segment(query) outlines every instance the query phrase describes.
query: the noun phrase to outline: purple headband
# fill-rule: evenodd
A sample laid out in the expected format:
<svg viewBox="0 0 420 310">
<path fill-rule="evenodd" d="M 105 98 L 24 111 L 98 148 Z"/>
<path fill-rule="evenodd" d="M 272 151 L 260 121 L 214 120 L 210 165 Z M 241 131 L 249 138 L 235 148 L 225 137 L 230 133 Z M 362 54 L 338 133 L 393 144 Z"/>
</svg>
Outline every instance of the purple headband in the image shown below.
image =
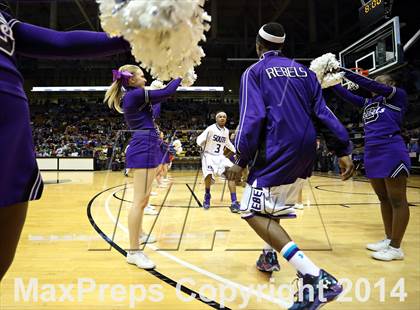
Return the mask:
<svg viewBox="0 0 420 310">
<path fill-rule="evenodd" d="M 123 71 L 115 70 L 116 69 L 112 70 L 113 78 L 113 82 L 121 80 L 123 86 L 128 86 L 128 79 L 133 76 L 133 74 L 127 71 Z"/>
</svg>

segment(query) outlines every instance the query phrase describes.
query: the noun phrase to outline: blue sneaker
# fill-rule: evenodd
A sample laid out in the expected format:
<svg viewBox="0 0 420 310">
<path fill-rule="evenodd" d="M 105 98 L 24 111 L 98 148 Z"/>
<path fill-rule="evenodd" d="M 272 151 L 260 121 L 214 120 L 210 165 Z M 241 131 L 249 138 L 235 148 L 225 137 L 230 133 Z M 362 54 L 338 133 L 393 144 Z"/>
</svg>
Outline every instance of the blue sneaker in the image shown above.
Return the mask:
<svg viewBox="0 0 420 310">
<path fill-rule="evenodd" d="M 266 250 L 264 249 L 262 254 L 260 256 L 256 263 L 256 265 L 257 269 L 263 272 L 269 272 L 280 271 L 280 266 L 278 261 L 276 252 L 273 250 Z"/>
<path fill-rule="evenodd" d="M 302 281 L 301 284 L 308 286 L 312 286 L 314 293 L 311 299 L 308 289 L 303 288 L 303 292 L 299 294 L 300 287 L 295 296 L 296 300 L 292 306 L 288 310 L 316 310 L 320 308 L 327 303 L 332 301 L 336 299 L 339 295 L 342 292 L 343 288 L 334 277 L 325 271 L 321 269 L 319 276 L 313 276 L 308 274 L 304 275 L 298 273 L 298 280 Z M 321 296 L 319 286 L 324 286 Z M 298 299 L 302 298 L 302 300 Z"/>
<path fill-rule="evenodd" d="M 239 213 L 240 207 L 240 203 L 237 201 L 235 201 L 231 203 L 230 210 L 233 213 Z"/>
<path fill-rule="evenodd" d="M 206 193 L 204 197 L 203 207 L 206 211 L 207 210 L 210 208 L 210 203 L 211 195 Z"/>
</svg>

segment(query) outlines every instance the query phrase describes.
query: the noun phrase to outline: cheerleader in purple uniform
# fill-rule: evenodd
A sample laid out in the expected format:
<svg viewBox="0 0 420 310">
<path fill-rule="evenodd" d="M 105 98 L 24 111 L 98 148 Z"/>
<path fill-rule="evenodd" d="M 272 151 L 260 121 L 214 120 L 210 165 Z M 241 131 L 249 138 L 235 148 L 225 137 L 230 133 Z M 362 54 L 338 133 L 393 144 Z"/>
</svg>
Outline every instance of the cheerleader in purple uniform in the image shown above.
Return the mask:
<svg viewBox="0 0 420 310">
<path fill-rule="evenodd" d="M 406 184 L 410 169 L 410 161 L 407 148 L 401 135 L 401 126 L 407 103 L 407 95 L 404 90 L 395 86 L 395 82 L 390 75 L 382 75 L 373 80 L 345 69 L 345 77 L 356 84 L 372 93 L 372 98 L 364 98 L 356 95 L 339 85 L 333 87 L 334 91 L 345 100 L 363 109 L 363 117 L 365 137 L 365 146 L 364 161 L 366 174 L 381 204 L 381 212 L 385 230 L 386 238 L 376 243 L 367 244 L 367 249 L 374 251 L 372 257 L 379 260 L 387 261 L 404 259 L 404 254 L 400 247 L 409 219 L 409 211 L 406 193 Z"/>
<path fill-rule="evenodd" d="M 104 33 L 81 31 L 60 32 L 20 22 L 0 9 L 0 150 L 0 233 L 1 237 L 0 274 L 0 282 L 13 260 L 14 256 L 26 216 L 28 201 L 40 199 L 43 188 L 43 182 L 37 166 L 30 123 L 28 101 L 23 88 L 23 78 L 17 67 L 16 54 L 39 58 L 61 58 L 74 59 L 100 57 L 128 51 L 130 47 L 128 43 L 121 38 L 110 38 Z"/>
<path fill-rule="evenodd" d="M 105 100 L 111 108 L 123 114 L 128 127 L 133 133 L 126 154 L 126 167 L 133 171 L 134 183 L 134 190 L 133 205 L 128 214 L 128 221 L 130 248 L 127 254 L 127 262 L 136 265 L 140 268 L 153 269 L 155 265 L 139 248 L 140 243 L 150 242 L 151 236 L 142 233 L 142 224 L 144 209 L 148 204 L 153 181 L 156 177 L 157 169 L 161 161 L 160 141 L 158 129 L 154 121 L 152 107 L 175 93 L 181 81 L 179 78 L 170 82 L 164 89 L 154 90 L 145 90 L 146 80 L 142 70 L 137 65 L 125 65 L 113 71 L 113 83 L 105 95 Z"/>
</svg>

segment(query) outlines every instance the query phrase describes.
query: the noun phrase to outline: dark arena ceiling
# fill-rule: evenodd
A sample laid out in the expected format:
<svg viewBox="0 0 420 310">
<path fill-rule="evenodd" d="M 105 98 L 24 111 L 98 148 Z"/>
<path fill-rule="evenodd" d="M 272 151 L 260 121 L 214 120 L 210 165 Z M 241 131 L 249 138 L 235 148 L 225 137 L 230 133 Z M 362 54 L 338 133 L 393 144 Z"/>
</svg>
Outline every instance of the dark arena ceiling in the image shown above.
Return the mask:
<svg viewBox="0 0 420 310">
<path fill-rule="evenodd" d="M 199 77 L 197 84 L 226 85 L 233 88 L 241 73 L 250 63 L 250 61 L 228 61 L 232 58 L 256 58 L 255 47 L 255 36 L 260 26 L 268 21 L 277 21 L 284 25 L 287 35 L 285 54 L 290 57 L 299 58 L 314 58 L 326 52 L 338 52 L 355 41 L 368 31 L 360 27 L 358 10 L 362 5 L 360 0 L 209 0 L 204 7 L 212 17 L 212 28 L 207 35 L 208 40 L 203 45 L 206 55 L 202 65 L 197 70 Z M 63 31 L 76 30 L 101 30 L 98 14 L 98 4 L 93 0 L 36 0 L 0 0 L 0 2 L 8 5 L 9 12 L 22 21 Z M 82 84 L 101 85 L 109 81 L 110 70 L 128 62 L 135 62 L 129 54 L 107 58 L 85 61 L 64 61 L 56 62 L 19 58 L 20 66 L 29 84 L 70 85 Z M 395 1 L 388 0 L 393 2 L 391 15 L 401 17 L 401 39 L 403 44 L 411 38 L 420 28 L 420 23 L 415 10 L 409 7 L 414 1 L 403 0 Z M 419 66 L 420 43 L 418 42 L 405 54 L 405 60 L 413 66 Z"/>
</svg>

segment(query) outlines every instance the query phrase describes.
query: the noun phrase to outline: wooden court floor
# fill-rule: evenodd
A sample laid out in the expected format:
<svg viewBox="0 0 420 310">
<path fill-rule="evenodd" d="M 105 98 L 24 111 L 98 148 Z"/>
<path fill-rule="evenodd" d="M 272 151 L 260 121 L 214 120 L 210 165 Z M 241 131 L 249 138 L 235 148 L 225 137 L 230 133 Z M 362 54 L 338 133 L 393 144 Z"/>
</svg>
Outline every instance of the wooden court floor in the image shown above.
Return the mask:
<svg viewBox="0 0 420 310">
<path fill-rule="evenodd" d="M 31 204 L 14 264 L 1 284 L 0 293 L 0 309 L 219 309 L 284 309 L 290 302 L 290 288 L 295 277 L 294 270 L 280 257 L 281 271 L 270 276 L 256 270 L 255 263 L 263 243 L 239 216 L 230 212 L 228 208 L 230 197 L 228 192 L 223 193 L 224 182 L 219 179 L 212 190 L 212 208 L 206 211 L 198 207 L 187 186 L 191 187 L 201 200 L 203 196 L 203 185 L 199 174 L 195 185 L 196 171 L 172 171 L 173 182 L 169 187 L 156 189 L 158 194 L 151 201 L 159 211 L 158 216 L 145 215 L 144 227 L 158 238 L 158 242 L 147 246 L 144 251 L 157 263 L 156 272 L 148 272 L 127 264 L 122 254 L 109 243 L 122 250 L 127 247 L 127 213 L 132 197 L 132 180 L 117 172 L 63 172 L 59 174 L 60 184 L 54 184 L 56 173 L 42 173 L 47 184 L 42 200 Z M 420 309 L 420 177 L 414 176 L 409 179 L 408 197 L 410 204 L 411 219 L 402 245 L 406 256 L 405 261 L 381 262 L 371 259 L 369 251 L 365 250 L 364 244 L 384 238 L 378 201 L 367 182 L 360 180 L 343 182 L 327 175 L 313 177 L 305 184 L 303 194 L 306 208 L 298 213 L 297 219 L 283 221 L 284 226 L 297 244 L 317 264 L 342 280 L 347 290 L 341 300 L 327 305 L 324 309 Z M 109 242 L 105 241 L 97 231 L 102 232 Z M 201 296 L 201 300 L 192 297 L 193 293 Z M 239 186 L 238 193 L 239 198 L 243 189 Z"/>
</svg>

